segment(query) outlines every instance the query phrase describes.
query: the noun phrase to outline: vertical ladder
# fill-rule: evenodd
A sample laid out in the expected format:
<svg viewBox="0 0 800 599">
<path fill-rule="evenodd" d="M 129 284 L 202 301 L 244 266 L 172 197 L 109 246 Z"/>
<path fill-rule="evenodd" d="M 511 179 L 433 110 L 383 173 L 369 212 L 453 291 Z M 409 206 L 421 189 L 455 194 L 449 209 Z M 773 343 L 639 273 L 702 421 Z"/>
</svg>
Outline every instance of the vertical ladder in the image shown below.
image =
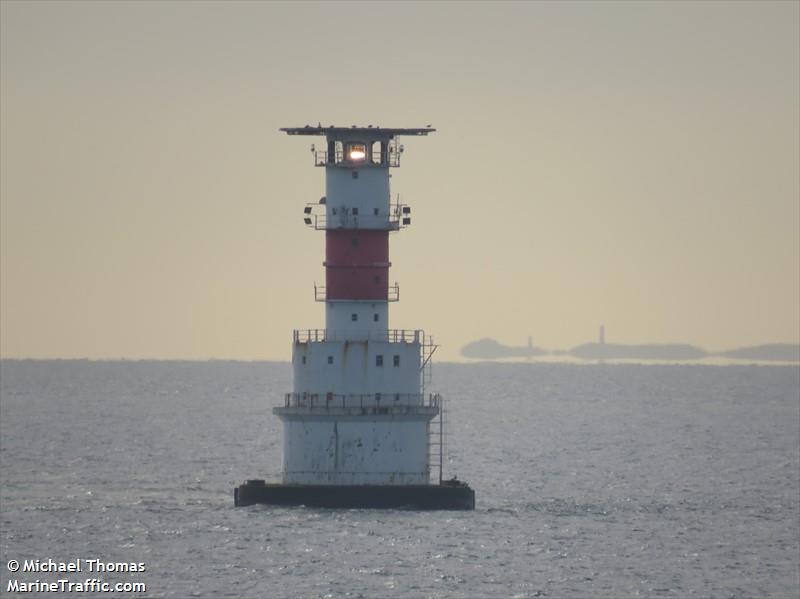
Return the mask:
<svg viewBox="0 0 800 599">
<path fill-rule="evenodd" d="M 423 336 L 422 341 L 422 352 L 420 356 L 421 362 L 420 368 L 421 378 L 421 391 L 424 398 L 426 388 L 430 385 L 432 378 L 432 357 L 438 347 L 433 341 L 433 338 L 429 336 Z"/>
<path fill-rule="evenodd" d="M 445 431 L 445 413 L 443 397 L 437 393 L 430 395 L 430 405 L 438 406 L 438 414 L 428 424 L 428 469 L 431 480 L 437 480 L 433 476 L 438 475 L 439 484 L 441 484 L 443 477 L 444 447 Z M 432 357 L 438 347 L 430 336 L 426 336 L 422 332 L 420 362 L 420 381 L 422 396 L 424 401 L 426 388 L 430 385 L 432 378 Z"/>
<path fill-rule="evenodd" d="M 433 396 L 436 400 L 439 410 L 438 415 L 430 421 L 428 433 L 428 458 L 429 470 L 432 481 L 437 479 L 440 485 L 444 477 L 443 470 L 445 447 L 445 411 L 444 400 L 441 395 L 437 394 Z"/>
</svg>

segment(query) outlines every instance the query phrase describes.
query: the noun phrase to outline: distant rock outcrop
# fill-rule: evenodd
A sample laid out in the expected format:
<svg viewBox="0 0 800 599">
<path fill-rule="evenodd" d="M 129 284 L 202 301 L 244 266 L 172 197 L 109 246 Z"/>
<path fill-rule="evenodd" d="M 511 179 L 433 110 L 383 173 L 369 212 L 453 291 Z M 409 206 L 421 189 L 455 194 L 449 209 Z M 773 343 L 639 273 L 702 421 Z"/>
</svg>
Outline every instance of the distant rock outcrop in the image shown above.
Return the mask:
<svg viewBox="0 0 800 599">
<path fill-rule="evenodd" d="M 595 343 L 586 343 L 570 350 L 568 354 L 582 359 L 599 360 L 609 359 L 660 360 L 690 360 L 701 359 L 707 356 L 706 351 L 701 348 L 686 344 L 650 344 L 638 345 Z"/>
<path fill-rule="evenodd" d="M 729 358 L 738 359 L 764 361 L 777 361 L 800 362 L 800 345 L 796 344 L 767 344 L 763 345 L 753 346 L 739 348 L 722 352 L 717 355 Z"/>
<path fill-rule="evenodd" d="M 514 347 L 501 344 L 495 340 L 490 338 L 484 338 L 465 345 L 461 350 L 462 356 L 470 358 L 494 360 L 495 359 L 517 357 L 530 357 L 546 355 L 550 352 L 532 345 Z"/>
</svg>

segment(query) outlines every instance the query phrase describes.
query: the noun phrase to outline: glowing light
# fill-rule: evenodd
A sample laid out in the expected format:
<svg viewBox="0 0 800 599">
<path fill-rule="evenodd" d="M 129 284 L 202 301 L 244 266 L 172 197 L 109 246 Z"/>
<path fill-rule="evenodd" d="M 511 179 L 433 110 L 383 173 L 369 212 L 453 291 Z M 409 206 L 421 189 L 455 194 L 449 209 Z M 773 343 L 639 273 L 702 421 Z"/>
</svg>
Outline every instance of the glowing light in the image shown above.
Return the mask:
<svg viewBox="0 0 800 599">
<path fill-rule="evenodd" d="M 360 161 L 366 159 L 366 149 L 364 145 L 360 144 L 352 144 L 349 149 L 349 159 L 353 161 Z"/>
</svg>

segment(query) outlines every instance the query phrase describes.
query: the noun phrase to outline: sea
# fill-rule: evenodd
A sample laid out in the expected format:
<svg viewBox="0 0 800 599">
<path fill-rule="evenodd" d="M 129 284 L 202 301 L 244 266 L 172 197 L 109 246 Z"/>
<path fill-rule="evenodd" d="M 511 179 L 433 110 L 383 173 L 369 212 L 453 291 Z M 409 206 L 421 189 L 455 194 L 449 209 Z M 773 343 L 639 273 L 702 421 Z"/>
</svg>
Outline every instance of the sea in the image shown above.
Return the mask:
<svg viewBox="0 0 800 599">
<path fill-rule="evenodd" d="M 436 365 L 431 388 L 447 396 L 445 476 L 467 481 L 477 493 L 475 512 L 316 509 L 233 505 L 233 487 L 249 478 L 279 479 L 281 458 L 281 424 L 271 412 L 291 386 L 290 364 L 265 362 L 67 361 L 4 361 L 0 364 L 0 595 L 42 596 L 44 583 L 73 584 L 73 596 L 94 596 L 100 582 L 115 585 L 110 596 L 166 597 L 591 598 L 664 597 L 797 598 L 800 587 L 800 367 L 766 365 L 490 363 Z M 81 571 L 41 571 L 71 565 Z"/>
</svg>

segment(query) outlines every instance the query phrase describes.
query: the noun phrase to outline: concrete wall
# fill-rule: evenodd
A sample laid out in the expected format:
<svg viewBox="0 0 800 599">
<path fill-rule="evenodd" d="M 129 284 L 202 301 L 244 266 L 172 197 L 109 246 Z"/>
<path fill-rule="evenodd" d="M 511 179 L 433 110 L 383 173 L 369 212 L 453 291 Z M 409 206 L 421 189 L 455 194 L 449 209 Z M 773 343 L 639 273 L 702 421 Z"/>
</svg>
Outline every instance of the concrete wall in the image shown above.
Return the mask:
<svg viewBox="0 0 800 599">
<path fill-rule="evenodd" d="M 301 419 L 284 417 L 283 460 L 283 482 L 298 484 L 427 484 L 429 480 L 428 449 L 428 434 L 429 416 L 379 417 L 350 419 L 305 416 Z"/>
<path fill-rule="evenodd" d="M 339 301 L 328 301 L 326 305 L 326 330 L 333 332 L 338 339 L 364 339 L 370 336 L 375 337 L 385 334 L 388 328 L 389 311 L 387 302 Z M 353 321 L 353 314 L 357 316 Z"/>
<path fill-rule="evenodd" d="M 389 180 L 389 168 L 369 165 L 356 168 L 326 167 L 326 221 L 329 228 L 343 227 L 348 228 L 368 228 L 387 229 L 389 220 L 390 189 Z M 352 177 L 354 173 L 358 174 L 356 178 Z M 357 214 L 352 213 L 355 207 Z"/>
<path fill-rule="evenodd" d="M 324 395 L 330 392 L 337 395 L 362 394 L 420 394 L 420 344 L 416 342 L 393 342 L 364 340 L 355 341 L 295 342 L 293 346 L 292 364 L 293 368 L 293 392 Z M 378 367 L 376 358 L 379 354 L 383 359 L 383 365 Z M 394 365 L 394 356 L 399 356 L 399 366 Z"/>
</svg>

